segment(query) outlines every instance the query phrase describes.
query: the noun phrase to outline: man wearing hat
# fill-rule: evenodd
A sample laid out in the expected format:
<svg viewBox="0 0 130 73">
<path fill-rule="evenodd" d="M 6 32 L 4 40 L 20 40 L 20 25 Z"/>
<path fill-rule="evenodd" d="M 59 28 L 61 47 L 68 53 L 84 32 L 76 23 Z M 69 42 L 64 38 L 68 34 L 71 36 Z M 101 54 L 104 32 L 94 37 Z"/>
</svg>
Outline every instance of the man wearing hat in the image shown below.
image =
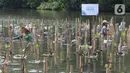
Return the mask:
<svg viewBox="0 0 130 73">
<path fill-rule="evenodd" d="M 107 43 L 106 45 L 107 41 L 107 24 L 108 24 L 107 20 L 103 20 L 102 22 L 102 26 L 101 33 L 102 34 L 101 37 L 103 37 L 104 41 L 104 46 L 107 47 Z"/>
<path fill-rule="evenodd" d="M 21 29 L 22 35 L 21 35 L 13 39 L 16 40 L 23 40 L 25 36 L 25 40 L 28 42 L 31 42 L 32 41 L 32 37 L 30 32 L 27 28 L 23 27 Z"/>
<path fill-rule="evenodd" d="M 101 33 L 106 40 L 107 38 L 107 24 L 108 24 L 107 20 L 103 20 L 102 25 Z"/>
</svg>

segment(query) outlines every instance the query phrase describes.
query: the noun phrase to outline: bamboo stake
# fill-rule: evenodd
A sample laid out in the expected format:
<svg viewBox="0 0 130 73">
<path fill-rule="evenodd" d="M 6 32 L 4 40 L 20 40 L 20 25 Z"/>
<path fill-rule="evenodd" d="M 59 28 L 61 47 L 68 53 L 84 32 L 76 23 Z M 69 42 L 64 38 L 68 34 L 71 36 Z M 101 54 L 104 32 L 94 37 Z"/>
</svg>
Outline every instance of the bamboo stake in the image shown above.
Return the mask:
<svg viewBox="0 0 130 73">
<path fill-rule="evenodd" d="M 88 64 L 87 73 L 90 73 L 90 64 Z"/>
<path fill-rule="evenodd" d="M 110 54 L 110 62 L 109 66 L 110 72 L 111 72 L 113 60 L 113 56 L 111 52 Z"/>
<path fill-rule="evenodd" d="M 73 67 L 74 66 L 70 65 L 70 72 L 68 73 L 73 73 Z"/>
<path fill-rule="evenodd" d="M 26 48 L 25 47 L 23 40 L 21 40 L 21 51 L 24 47 L 25 48 L 25 50 L 21 59 L 22 69 L 22 71 L 20 72 L 25 73 L 25 63 L 24 56 L 25 58 L 26 49 L 27 49 L 29 44 L 28 44 Z M 21 33 L 20 33 L 21 35 L 23 34 Z M 22 38 L 25 39 L 25 37 Z M 22 22 L 22 24 L 23 24 L 23 23 Z M 22 31 L 23 31 L 23 30 L 22 29 Z"/>
<path fill-rule="evenodd" d="M 62 41 L 63 35 L 63 31 L 60 37 L 60 65 L 62 63 L 63 57 L 63 50 L 61 49 L 63 49 L 62 45 L 63 45 Z M 63 29 L 61 30 L 64 30 L 64 27 L 62 27 Z"/>
<path fill-rule="evenodd" d="M 10 50 L 11 49 L 8 49 L 5 55 L 5 59 L 2 65 L 2 73 L 7 73 L 7 65 L 9 60 Z"/>
<path fill-rule="evenodd" d="M 71 41 L 71 31 L 72 30 L 68 29 L 68 39 L 67 44 L 68 42 L 67 49 L 67 60 L 69 60 L 71 55 L 71 44 L 72 46 Z"/>
<path fill-rule="evenodd" d="M 85 26 L 84 24 L 85 30 L 84 35 L 85 33 L 84 38 L 84 45 L 87 45 L 87 32 L 88 28 L 87 30 L 88 25 L 87 22 L 89 21 L 86 21 Z M 84 55 L 85 64 L 87 63 L 86 60 L 87 62 L 87 57 L 85 56 Z"/>
<path fill-rule="evenodd" d="M 22 73 L 26 73 L 25 64 L 25 55 L 27 51 L 28 47 L 29 49 L 29 44 L 27 44 L 25 48 L 25 52 L 24 50 L 23 55 L 21 59 L 22 69 Z M 21 44 L 23 45 L 23 43 Z M 23 47 L 24 46 L 22 46 L 22 47 Z"/>
<path fill-rule="evenodd" d="M 79 56 L 77 52 L 76 57 L 76 67 L 79 68 Z"/>
<path fill-rule="evenodd" d="M 69 64 L 67 59 L 66 66 L 66 73 L 70 72 L 69 71 Z"/>
<path fill-rule="evenodd" d="M 7 73 L 7 64 L 3 64 L 2 67 L 2 73 Z"/>
<path fill-rule="evenodd" d="M 90 64 L 90 51 L 92 50 L 88 49 L 88 64 Z M 88 19 L 88 24 L 90 27 L 90 21 Z M 90 29 L 90 28 L 89 27 L 89 29 Z M 90 38 L 90 37 L 89 36 L 89 38 Z M 91 42 L 90 41 L 90 43 L 91 43 Z"/>
<path fill-rule="evenodd" d="M 2 36 L 5 36 L 4 28 L 5 28 L 3 24 L 3 19 L 2 22 Z"/>
<path fill-rule="evenodd" d="M 10 29 L 8 31 L 9 37 L 10 49 L 9 47 L 10 51 L 10 55 L 12 58 L 12 44 L 13 46 L 12 37 L 12 25 L 10 24 L 10 20 L 9 23 L 8 29 Z"/>
<path fill-rule="evenodd" d="M 121 72 L 121 57 L 119 57 L 119 72 Z"/>
<path fill-rule="evenodd" d="M 38 58 L 40 54 L 40 49 L 39 46 L 40 48 L 39 44 L 40 45 L 39 41 L 40 43 L 39 39 L 40 40 L 38 36 L 37 39 L 37 46 L 38 44 L 37 50 Z M 40 20 L 38 19 L 37 29 L 39 31 L 37 32 L 39 36 L 40 34 L 40 30 L 41 32 L 40 27 Z M 37 35 L 37 34 L 36 33 L 36 35 Z"/>
<path fill-rule="evenodd" d="M 79 63 L 79 67 L 80 73 L 83 73 L 83 65 L 82 60 L 82 56 L 79 56 L 79 61 L 80 59 Z"/>
<path fill-rule="evenodd" d="M 76 19 L 76 28 L 77 26 L 76 31 L 76 53 L 80 52 L 79 51 L 79 37 L 78 30 L 79 26 L 78 28 L 78 22 L 77 24 L 78 19 Z"/>
<path fill-rule="evenodd" d="M 59 26 L 55 25 L 55 37 L 54 50 L 54 63 L 56 66 L 57 62 L 56 58 L 57 56 L 57 37 L 58 31 L 58 27 Z"/>
<path fill-rule="evenodd" d="M 114 55 L 115 53 L 114 59 L 115 63 L 114 68 L 116 72 L 118 70 L 116 70 L 118 66 L 117 65 L 117 59 L 118 47 L 119 43 L 118 40 L 120 39 L 115 39 L 117 47 L 116 45 L 116 48 L 114 48 Z M 119 24 L 115 24 L 115 30 L 116 34 L 118 32 L 118 28 L 117 25 Z M 118 37 L 118 35 L 114 36 L 117 37 Z M 120 38 L 121 38 L 121 37 L 120 36 Z M 114 38 L 113 37 L 113 39 L 114 39 Z"/>
<path fill-rule="evenodd" d="M 69 29 L 69 33 L 70 31 L 69 36 L 69 59 L 71 56 L 72 44 L 71 39 L 72 41 L 72 35 L 71 37 L 72 31 L 72 29 Z M 72 27 L 71 24 L 70 27 Z"/>
<path fill-rule="evenodd" d="M 88 25 L 86 20 L 85 26 L 84 24 L 85 28 L 86 28 L 84 33 L 85 35 L 84 45 L 88 44 L 87 43 L 87 27 Z"/>
<path fill-rule="evenodd" d="M 36 27 L 37 26 L 33 27 L 34 31 L 34 43 L 36 44 L 37 43 L 36 32 Z"/>
<path fill-rule="evenodd" d="M 34 33 L 33 37 L 34 35 L 34 49 L 33 47 L 34 51 L 34 53 L 35 55 L 37 50 L 36 49 L 37 42 L 36 33 L 36 27 L 37 26 L 33 27 Z"/>
<path fill-rule="evenodd" d="M 79 41 L 78 34 L 79 36 L 78 31 L 79 26 L 78 28 L 78 22 L 77 24 L 78 20 L 77 18 L 75 22 L 77 28 L 76 29 L 76 65 L 78 69 L 79 67 L 79 54 L 78 56 L 79 50 Z"/>
<path fill-rule="evenodd" d="M 93 73 L 96 73 L 96 63 L 94 63 L 93 66 Z"/>
<path fill-rule="evenodd" d="M 50 44 L 50 37 L 49 33 L 50 33 L 48 29 L 47 40 L 47 48 L 49 52 L 50 46 L 49 48 Z"/>
<path fill-rule="evenodd" d="M 93 47 L 92 54 L 95 53 L 96 47 L 95 48 L 96 44 L 96 40 L 93 36 L 93 46 L 92 44 Z"/>
<path fill-rule="evenodd" d="M 0 57 L 2 54 L 2 36 L 0 39 Z"/>
<path fill-rule="evenodd" d="M 43 18 L 42 21 L 41 26 L 42 28 L 40 32 L 40 35 L 41 41 L 44 41 L 44 27 L 43 22 L 44 24 Z"/>
<path fill-rule="evenodd" d="M 91 53 L 92 55 L 95 51 L 95 26 L 97 22 L 94 21 L 96 21 L 94 16 L 93 18 L 93 22 L 92 20 L 93 27 L 91 33 L 92 31 L 92 45 L 91 43 L 92 47 Z"/>
<path fill-rule="evenodd" d="M 104 64 L 103 59 L 103 52 L 101 52 L 101 61 L 100 59 L 101 63 L 101 66 L 103 66 L 103 62 Z"/>
<path fill-rule="evenodd" d="M 69 44 L 67 40 L 67 60 L 69 60 Z"/>
<path fill-rule="evenodd" d="M 48 73 L 48 64 L 47 60 L 48 60 L 46 56 L 44 59 L 45 60 L 44 67 L 44 73 Z"/>
</svg>

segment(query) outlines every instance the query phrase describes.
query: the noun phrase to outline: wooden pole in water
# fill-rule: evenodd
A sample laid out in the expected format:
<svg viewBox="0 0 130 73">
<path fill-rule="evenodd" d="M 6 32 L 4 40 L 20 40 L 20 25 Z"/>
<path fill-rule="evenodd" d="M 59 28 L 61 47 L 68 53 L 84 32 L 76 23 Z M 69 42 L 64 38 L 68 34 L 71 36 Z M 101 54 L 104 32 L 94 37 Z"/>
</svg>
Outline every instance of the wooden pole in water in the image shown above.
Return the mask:
<svg viewBox="0 0 130 73">
<path fill-rule="evenodd" d="M 121 57 L 119 57 L 118 61 L 119 59 L 118 68 L 118 72 L 121 72 L 121 63 L 120 65 L 121 61 Z"/>
<path fill-rule="evenodd" d="M 7 73 L 7 64 L 3 64 L 2 67 L 2 73 Z"/>
<path fill-rule="evenodd" d="M 72 45 L 72 41 L 71 43 L 72 38 L 71 34 L 72 36 L 72 29 L 69 29 L 69 58 L 71 57 Z M 72 27 L 71 23 L 70 22 L 70 27 Z"/>
<path fill-rule="evenodd" d="M 33 37 L 34 35 L 34 54 L 36 54 L 36 50 L 37 52 L 36 47 L 37 43 L 36 32 L 36 25 L 33 27 L 34 33 Z"/>
<path fill-rule="evenodd" d="M 50 50 L 50 33 L 48 29 L 47 40 L 47 47 L 49 53 Z"/>
<path fill-rule="evenodd" d="M 93 66 L 93 73 L 96 73 L 96 63 L 94 63 Z"/>
<path fill-rule="evenodd" d="M 71 45 L 72 47 L 71 38 L 71 29 L 69 27 L 68 31 L 68 35 L 67 46 L 67 60 L 69 60 L 71 55 Z"/>
<path fill-rule="evenodd" d="M 66 66 L 66 73 L 70 72 L 69 71 L 69 64 L 67 59 Z"/>
<path fill-rule="evenodd" d="M 96 40 L 94 36 L 95 32 L 93 32 L 93 38 L 92 42 L 93 40 L 92 48 L 93 46 L 92 54 L 94 54 L 96 50 L 96 46 L 95 48 L 96 44 Z"/>
<path fill-rule="evenodd" d="M 68 39 L 67 42 L 67 58 L 65 59 L 69 60 L 69 44 L 70 46 Z"/>
<path fill-rule="evenodd" d="M 90 64 L 90 53 L 91 49 L 89 48 L 88 51 L 88 64 Z M 90 27 L 91 24 L 90 25 L 90 20 L 88 20 L 88 24 Z M 90 30 L 92 28 L 90 28 L 88 29 Z M 91 45 L 91 41 L 90 44 L 89 46 Z M 91 37 L 90 35 L 89 39 L 90 37 Z M 92 31 L 90 31 L 90 32 L 91 32 Z M 91 33 L 90 34 L 91 36 Z M 90 40 L 91 40 L 92 39 L 90 39 Z"/>
<path fill-rule="evenodd" d="M 78 23 L 78 19 L 76 19 L 76 28 L 77 26 L 76 31 L 76 53 L 80 52 L 79 51 L 79 39 L 78 28 L 79 28 Z"/>
<path fill-rule="evenodd" d="M 60 37 L 60 65 L 62 63 L 63 57 L 63 49 L 62 44 L 63 46 L 62 40 L 63 42 L 62 38 L 63 40 L 63 35 L 64 25 L 62 25 L 62 32 L 61 30 L 62 33 Z"/>
<path fill-rule="evenodd" d="M 54 46 L 54 63 L 56 66 L 57 63 L 57 59 L 56 61 L 57 55 L 57 40 L 58 28 L 57 23 L 55 26 L 55 39 L 54 43 L 55 41 Z"/>
<path fill-rule="evenodd" d="M 50 39 L 50 51 L 49 51 L 51 56 L 52 56 L 54 48 L 53 50 L 53 39 Z"/>
<path fill-rule="evenodd" d="M 86 22 L 84 24 L 85 29 L 84 36 L 84 45 L 87 45 L 87 34 L 88 30 L 87 32 L 88 28 L 88 20 L 86 20 Z M 84 59 L 85 65 L 87 62 L 87 58 L 85 53 Z"/>
<path fill-rule="evenodd" d="M 78 73 L 83 73 L 83 67 L 82 56 L 79 56 L 79 68 L 80 72 Z"/>
<path fill-rule="evenodd" d="M 39 34 L 36 34 L 37 38 L 37 49 L 38 59 L 40 55 L 40 48 L 39 47 L 41 46 L 39 46 L 41 42 L 38 40 L 41 40 L 39 36 L 40 36 L 40 30 L 41 32 L 40 27 L 40 20 L 38 18 L 37 28 L 38 32 L 37 33 Z"/>
<path fill-rule="evenodd" d="M 2 54 L 2 36 L 0 39 L 0 57 Z"/>
<path fill-rule="evenodd" d="M 37 26 L 33 27 L 34 31 L 34 43 L 36 44 L 37 43 L 36 32 L 36 27 Z"/>
<path fill-rule="evenodd" d="M 70 72 L 68 73 L 73 73 L 73 67 L 74 66 L 70 65 Z"/>
<path fill-rule="evenodd" d="M 41 27 L 42 27 L 40 35 L 43 42 L 44 40 L 44 22 L 42 18 L 42 23 Z"/>
<path fill-rule="evenodd" d="M 96 20 L 95 22 L 95 18 L 94 16 L 90 25 L 91 25 L 90 33 L 91 32 L 90 36 L 92 49 L 91 50 L 91 54 L 93 54 L 95 49 L 95 42 L 94 38 L 95 34 L 95 26 Z"/>
<path fill-rule="evenodd" d="M 44 73 L 48 73 L 48 61 L 47 63 L 48 60 L 46 56 L 44 59 L 45 60 L 44 67 Z"/>
<path fill-rule="evenodd" d="M 85 28 L 85 33 L 84 31 L 85 36 L 84 45 L 88 44 L 87 43 L 87 32 L 88 28 L 87 30 L 88 25 L 87 22 L 88 22 L 87 20 L 84 26 Z"/>
<path fill-rule="evenodd" d="M 110 64 L 109 62 L 109 68 L 110 72 L 111 72 L 113 60 L 113 56 L 111 52 L 110 55 L 110 62 L 109 60 Z"/>
<path fill-rule="evenodd" d="M 88 64 L 87 71 L 87 73 L 90 73 L 90 64 Z"/>
<path fill-rule="evenodd" d="M 12 26 L 9 20 L 8 32 L 9 36 L 9 37 L 10 49 L 9 47 L 10 51 L 10 55 L 12 58 L 12 44 L 13 46 L 12 37 Z"/>
<path fill-rule="evenodd" d="M 2 36 L 5 36 L 4 28 L 5 28 L 3 24 L 3 19 L 2 22 Z"/>
<path fill-rule="evenodd" d="M 106 73 L 111 73 L 112 65 L 113 59 L 112 55 L 113 57 L 112 53 L 110 53 L 110 57 L 109 64 L 108 68 L 106 68 Z"/>
<path fill-rule="evenodd" d="M 75 34 L 76 32 L 76 65 L 78 69 L 79 67 L 79 53 L 78 55 L 79 51 L 79 45 L 78 38 L 79 40 L 78 35 L 78 27 L 79 29 L 78 24 L 78 19 L 76 18 L 75 22 L 76 26 L 75 24 L 76 28 L 75 27 L 76 31 Z"/>
</svg>

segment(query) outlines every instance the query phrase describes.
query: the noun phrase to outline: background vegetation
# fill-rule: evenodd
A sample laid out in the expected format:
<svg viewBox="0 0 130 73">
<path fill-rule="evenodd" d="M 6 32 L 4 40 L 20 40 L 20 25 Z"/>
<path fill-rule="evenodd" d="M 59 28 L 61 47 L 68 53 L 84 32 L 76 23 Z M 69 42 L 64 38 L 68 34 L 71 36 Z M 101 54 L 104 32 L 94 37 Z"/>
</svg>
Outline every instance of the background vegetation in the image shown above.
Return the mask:
<svg viewBox="0 0 130 73">
<path fill-rule="evenodd" d="M 113 10 L 115 4 L 119 4 L 122 3 L 126 4 L 126 10 L 129 11 L 130 11 L 130 0 L 0 0 L 0 6 L 1 8 L 14 9 L 20 9 L 25 8 L 23 9 L 27 8 L 32 9 L 49 10 L 80 10 L 82 2 L 83 3 L 99 3 L 100 5 L 100 11 L 106 11 L 106 12 L 110 11 L 110 12 L 114 10 L 114 8 Z"/>
</svg>

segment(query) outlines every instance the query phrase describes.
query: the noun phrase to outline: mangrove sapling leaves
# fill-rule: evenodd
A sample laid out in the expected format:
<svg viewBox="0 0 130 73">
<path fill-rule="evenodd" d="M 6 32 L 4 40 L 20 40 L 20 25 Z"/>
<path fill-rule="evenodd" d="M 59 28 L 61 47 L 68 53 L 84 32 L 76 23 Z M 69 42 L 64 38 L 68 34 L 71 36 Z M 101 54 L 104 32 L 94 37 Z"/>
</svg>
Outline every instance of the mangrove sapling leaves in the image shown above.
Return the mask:
<svg viewBox="0 0 130 73">
<path fill-rule="evenodd" d="M 105 68 L 108 68 L 108 64 L 105 64 Z"/>
<path fill-rule="evenodd" d="M 39 45 L 38 44 L 34 45 L 37 47 L 35 48 L 39 48 Z"/>
<path fill-rule="evenodd" d="M 10 44 L 5 44 L 5 48 L 8 49 L 10 48 Z"/>
</svg>

